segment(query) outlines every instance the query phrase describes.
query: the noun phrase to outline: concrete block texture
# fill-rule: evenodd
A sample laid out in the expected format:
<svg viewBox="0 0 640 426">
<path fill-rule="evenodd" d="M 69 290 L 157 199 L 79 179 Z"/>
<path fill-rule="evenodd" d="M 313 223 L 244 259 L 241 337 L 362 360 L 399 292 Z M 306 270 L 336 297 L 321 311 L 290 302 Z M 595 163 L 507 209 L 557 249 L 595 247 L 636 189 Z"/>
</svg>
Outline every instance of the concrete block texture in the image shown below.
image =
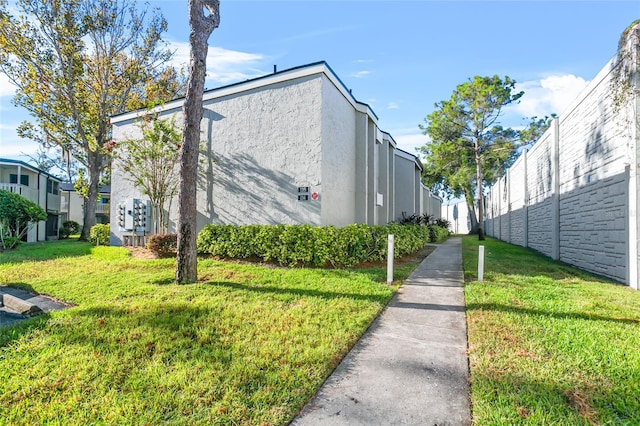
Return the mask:
<svg viewBox="0 0 640 426">
<path fill-rule="evenodd" d="M 638 221 L 635 206 L 637 186 L 635 181 L 640 153 L 636 150 L 640 111 L 631 106 L 638 103 L 637 94 L 626 99 L 628 104 L 616 109 L 613 100 L 614 78 L 618 64 L 615 57 L 602 70 L 581 94 L 527 153 L 516 161 L 505 176 L 493 185 L 486 198 L 487 234 L 515 244 L 527 246 L 547 255 L 586 270 L 620 281 L 637 288 L 637 270 L 640 261 L 637 252 Z"/>
</svg>

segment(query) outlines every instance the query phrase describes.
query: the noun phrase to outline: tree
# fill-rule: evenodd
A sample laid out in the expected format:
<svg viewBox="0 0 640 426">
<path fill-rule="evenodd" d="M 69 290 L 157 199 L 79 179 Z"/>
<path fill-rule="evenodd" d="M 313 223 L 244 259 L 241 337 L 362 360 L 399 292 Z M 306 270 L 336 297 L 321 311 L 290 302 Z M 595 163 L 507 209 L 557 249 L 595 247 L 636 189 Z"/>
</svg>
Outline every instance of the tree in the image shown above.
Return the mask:
<svg viewBox="0 0 640 426">
<path fill-rule="evenodd" d="M 624 30 L 619 39 L 612 77 L 611 86 L 613 97 L 614 112 L 619 113 L 622 108 L 627 104 L 630 98 L 640 93 L 640 86 L 637 82 L 638 76 L 640 76 L 640 19 L 635 20 Z"/>
<path fill-rule="evenodd" d="M 548 116 L 544 116 L 543 118 L 539 118 L 536 116 L 530 117 L 527 127 L 519 132 L 519 136 L 522 147 L 531 148 L 538 140 L 549 128 L 553 120 L 557 118 L 557 114 L 553 113 Z"/>
<path fill-rule="evenodd" d="M 85 239 L 95 222 L 95 212 L 100 176 L 110 165 L 110 156 L 103 150 L 111 138 L 110 116 L 127 110 L 139 108 L 175 98 L 181 94 L 182 85 L 177 71 L 165 65 L 173 53 L 163 48 L 161 37 L 168 24 L 156 9 L 150 16 L 147 8 L 138 11 L 135 0 L 17 0 L 21 16 L 14 17 L 9 13 L 6 0 L 0 0 L 0 69 L 17 88 L 14 103 L 27 109 L 35 121 L 23 123 L 18 130 L 19 135 L 39 142 L 46 147 L 57 146 L 78 160 L 87 169 L 88 187 L 81 239 Z"/>
<path fill-rule="evenodd" d="M 430 142 L 419 149 L 426 157 L 425 174 L 424 178 L 426 183 L 437 189 L 444 189 L 457 196 L 464 195 L 468 205 L 471 219 L 480 240 L 484 240 L 483 223 L 483 185 L 492 183 L 513 160 L 518 133 L 512 129 L 500 126 L 498 121 L 503 107 L 517 101 L 525 92 L 512 93 L 515 87 L 515 81 L 506 76 L 503 80 L 497 76 L 489 77 L 477 76 L 462 84 L 457 86 L 450 99 L 435 104 L 436 110 L 425 118 L 426 125 L 419 125 L 425 135 L 430 136 Z M 477 215 L 474 204 L 474 196 L 477 204 Z"/>
<path fill-rule="evenodd" d="M 175 169 L 178 161 L 182 135 L 176 128 L 175 119 L 159 119 L 155 114 L 148 114 L 138 124 L 142 133 L 142 138 L 136 139 L 128 139 L 118 143 L 114 141 L 110 142 L 107 149 L 112 151 L 124 173 L 125 178 L 141 189 L 143 194 L 148 196 L 153 206 L 152 215 L 154 226 L 154 233 L 167 233 L 167 219 L 164 206 L 176 194 L 178 181 L 177 174 Z"/>
<path fill-rule="evenodd" d="M 37 204 L 18 194 L 5 190 L 0 190 L 0 251 L 10 249 L 14 247 L 38 221 L 42 221 L 47 219 L 47 215 L 44 209 Z"/>
<path fill-rule="evenodd" d="M 180 165 L 178 203 L 178 228 L 176 274 L 176 282 L 180 284 L 191 283 L 197 281 L 197 250 L 196 246 L 197 230 L 197 220 L 196 187 L 198 163 L 198 152 L 200 136 L 200 126 L 203 114 L 202 100 L 203 96 L 209 36 L 220 23 L 219 0 L 188 0 L 190 35 L 190 62 L 186 96 L 183 108 L 184 120 L 184 127 L 180 152 Z"/>
</svg>

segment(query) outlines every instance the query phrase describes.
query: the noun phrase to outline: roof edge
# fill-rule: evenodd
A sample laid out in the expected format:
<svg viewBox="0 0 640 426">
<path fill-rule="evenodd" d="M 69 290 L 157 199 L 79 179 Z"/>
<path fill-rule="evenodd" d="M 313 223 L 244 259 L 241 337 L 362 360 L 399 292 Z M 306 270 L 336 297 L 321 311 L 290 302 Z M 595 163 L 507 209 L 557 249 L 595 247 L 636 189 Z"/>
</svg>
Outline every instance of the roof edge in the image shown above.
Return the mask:
<svg viewBox="0 0 640 426">
<path fill-rule="evenodd" d="M 0 158 L 0 164 L 4 163 L 11 164 L 20 165 L 21 167 L 25 167 L 39 174 L 43 174 L 50 178 L 59 181 L 57 182 L 62 182 L 62 179 L 51 174 L 37 167 L 20 160 L 16 160 L 3 158 Z"/>
<path fill-rule="evenodd" d="M 290 68 L 243 81 L 230 84 L 207 90 L 203 92 L 203 102 L 209 100 L 228 95 L 235 94 L 245 91 L 299 78 L 315 74 L 324 73 L 345 97 L 353 105 L 355 109 L 368 114 L 377 121 L 378 117 L 368 104 L 358 101 L 352 93 L 325 60 L 315 62 Z M 137 118 L 149 112 L 162 112 L 181 107 L 186 97 L 184 97 L 174 99 L 163 104 L 150 109 L 141 109 L 125 112 L 111 116 L 109 121 L 113 124 L 128 120 Z"/>
</svg>

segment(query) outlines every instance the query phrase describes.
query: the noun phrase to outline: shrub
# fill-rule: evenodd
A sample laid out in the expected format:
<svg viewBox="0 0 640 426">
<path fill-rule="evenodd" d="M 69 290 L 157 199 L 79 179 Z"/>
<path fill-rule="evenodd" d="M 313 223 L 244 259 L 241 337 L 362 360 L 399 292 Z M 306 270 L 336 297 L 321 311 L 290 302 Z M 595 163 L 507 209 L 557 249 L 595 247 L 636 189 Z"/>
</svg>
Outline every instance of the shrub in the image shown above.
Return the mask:
<svg viewBox="0 0 640 426">
<path fill-rule="evenodd" d="M 59 237 L 62 239 L 68 238 L 70 235 L 74 234 L 78 234 L 80 231 L 80 224 L 77 222 L 70 220 L 63 222 L 62 226 L 59 230 Z"/>
<path fill-rule="evenodd" d="M 407 213 L 403 211 L 401 214 L 401 218 L 397 222 L 404 225 L 429 225 L 434 221 L 433 215 L 428 213 L 407 215 Z"/>
<path fill-rule="evenodd" d="M 0 246 L 0 251 L 17 248 L 22 242 L 18 237 L 4 237 L 1 239 Z"/>
<path fill-rule="evenodd" d="M 158 234 L 152 235 L 149 239 L 147 243 L 147 248 L 160 258 L 164 258 L 173 257 L 176 255 L 177 247 L 177 234 L 171 233 L 167 233 L 165 234 Z"/>
<path fill-rule="evenodd" d="M 428 227 L 429 229 L 430 238 L 430 242 L 441 242 L 445 240 L 449 235 L 449 230 L 446 228 L 436 225 L 431 225 Z"/>
<path fill-rule="evenodd" d="M 405 225 L 420 225 L 422 222 L 422 217 L 421 215 L 413 214 L 409 215 L 404 211 L 402 212 L 401 213 L 401 218 L 399 219 L 399 223 Z"/>
<path fill-rule="evenodd" d="M 282 265 L 297 266 L 352 266 L 362 262 L 384 260 L 387 255 L 387 234 L 395 234 L 394 256 L 398 257 L 418 251 L 428 242 L 441 241 L 443 233 L 429 226 L 391 224 L 384 226 L 373 226 L 352 224 L 341 228 L 330 226 L 319 227 L 308 225 L 247 225 L 243 226 L 227 225 L 206 225 L 199 234 L 197 242 L 198 252 L 226 258 L 242 258 L 257 257 L 265 261 L 273 261 Z"/>
<path fill-rule="evenodd" d="M 449 220 L 443 219 L 440 218 L 435 220 L 434 224 L 438 226 L 448 230 L 450 228 L 451 224 L 451 223 Z"/>
<path fill-rule="evenodd" d="M 110 237 L 110 228 L 109 224 L 96 224 L 90 229 L 89 240 L 92 244 L 97 245 L 109 245 Z"/>
<path fill-rule="evenodd" d="M 0 190 L 0 250 L 6 250 L 14 248 L 18 243 L 36 223 L 47 219 L 47 214 L 45 210 L 37 204 L 18 194 L 5 190 Z"/>
</svg>

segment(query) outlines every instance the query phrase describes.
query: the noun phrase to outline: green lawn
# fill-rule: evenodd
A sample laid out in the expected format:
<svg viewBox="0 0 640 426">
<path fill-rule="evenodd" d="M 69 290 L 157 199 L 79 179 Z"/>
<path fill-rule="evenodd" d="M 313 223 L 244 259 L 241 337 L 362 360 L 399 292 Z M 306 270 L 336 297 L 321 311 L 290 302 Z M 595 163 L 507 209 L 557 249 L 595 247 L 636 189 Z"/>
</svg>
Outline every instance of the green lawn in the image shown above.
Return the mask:
<svg viewBox="0 0 640 426">
<path fill-rule="evenodd" d="M 607 424 L 640 425 L 640 292 L 576 270 L 526 249 L 490 239 L 483 242 L 486 251 L 484 283 L 477 282 L 477 237 L 465 237 L 463 243 L 471 382 L 471 391 L 474 425 L 515 425 L 519 424 L 554 425 Z"/>
<path fill-rule="evenodd" d="M 17 251 L 0 254 L 0 284 L 30 289 L 75 304 L 73 308 L 0 329 L 0 424 L 180 424 L 285 425 L 308 400 L 392 296 L 394 289 L 386 286 L 385 268 L 338 270 L 287 268 L 202 259 L 199 263 L 199 284 L 180 286 L 173 284 L 175 260 L 133 260 L 125 249 L 112 247 L 91 247 L 85 243 L 71 240 L 24 245 Z M 396 278 L 404 279 L 415 266 L 415 262 L 397 268 Z"/>
</svg>

